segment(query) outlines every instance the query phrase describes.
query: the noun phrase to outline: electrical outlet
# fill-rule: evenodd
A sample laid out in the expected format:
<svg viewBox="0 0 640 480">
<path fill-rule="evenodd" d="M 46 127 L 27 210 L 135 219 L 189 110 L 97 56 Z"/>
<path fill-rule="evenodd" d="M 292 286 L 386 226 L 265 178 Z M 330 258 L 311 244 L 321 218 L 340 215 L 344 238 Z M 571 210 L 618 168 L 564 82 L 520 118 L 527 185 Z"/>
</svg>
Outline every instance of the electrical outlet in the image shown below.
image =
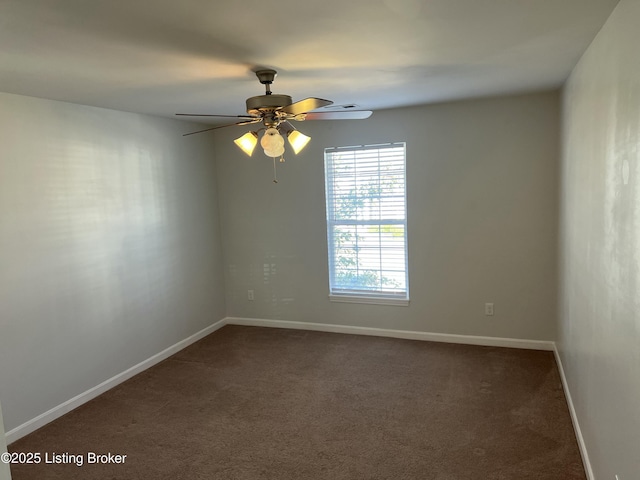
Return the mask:
<svg viewBox="0 0 640 480">
<path fill-rule="evenodd" d="M 494 314 L 494 304 L 492 303 L 485 303 L 485 315 L 488 316 L 493 316 Z"/>
<path fill-rule="evenodd" d="M 253 301 L 254 299 L 254 290 L 248 290 L 247 293 L 247 297 L 249 301 Z"/>
</svg>

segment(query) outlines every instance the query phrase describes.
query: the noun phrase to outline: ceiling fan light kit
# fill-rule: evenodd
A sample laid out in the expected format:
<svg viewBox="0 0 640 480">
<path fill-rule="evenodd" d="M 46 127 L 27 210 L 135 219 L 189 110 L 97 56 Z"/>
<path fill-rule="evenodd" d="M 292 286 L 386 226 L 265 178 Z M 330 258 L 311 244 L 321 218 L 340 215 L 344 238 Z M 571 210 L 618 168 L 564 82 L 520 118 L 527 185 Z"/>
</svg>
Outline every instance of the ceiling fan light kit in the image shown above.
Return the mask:
<svg viewBox="0 0 640 480">
<path fill-rule="evenodd" d="M 277 74 L 276 70 L 268 69 L 263 69 L 255 72 L 261 84 L 265 85 L 265 94 L 248 98 L 246 102 L 247 115 L 216 115 L 194 114 L 175 114 L 182 116 L 203 116 L 236 118 L 242 120 L 231 124 L 213 127 L 185 134 L 185 136 L 231 126 L 239 126 L 257 123 L 262 123 L 263 127 L 256 131 L 250 131 L 233 141 L 246 155 L 251 156 L 257 145 L 260 131 L 264 130 L 260 143 L 266 156 L 273 158 L 274 162 L 274 183 L 278 183 L 275 177 L 275 159 L 280 156 L 280 162 L 284 162 L 285 141 L 283 135 L 286 136 L 295 154 L 303 150 L 311 139 L 294 128 L 288 121 L 351 119 L 365 119 L 371 115 L 372 111 L 324 112 L 312 112 L 313 110 L 333 104 L 332 101 L 314 97 L 310 97 L 293 103 L 292 96 L 272 93 L 270 87 Z"/>
</svg>

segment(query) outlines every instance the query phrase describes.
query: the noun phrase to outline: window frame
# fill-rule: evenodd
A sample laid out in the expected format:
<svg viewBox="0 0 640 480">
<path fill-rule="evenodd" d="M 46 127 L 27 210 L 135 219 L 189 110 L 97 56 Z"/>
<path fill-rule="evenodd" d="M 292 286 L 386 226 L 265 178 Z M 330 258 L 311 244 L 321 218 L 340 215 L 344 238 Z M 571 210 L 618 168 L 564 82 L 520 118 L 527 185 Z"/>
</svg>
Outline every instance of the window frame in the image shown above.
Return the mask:
<svg viewBox="0 0 640 480">
<path fill-rule="evenodd" d="M 324 149 L 325 201 L 328 255 L 329 291 L 329 300 L 333 302 L 401 306 L 408 306 L 410 301 L 409 292 L 408 247 L 408 232 L 407 177 L 406 173 L 407 165 L 406 142 L 390 142 L 376 144 L 344 146 L 340 147 L 328 147 Z M 345 220 L 335 220 L 333 195 L 330 202 L 329 194 L 333 191 L 329 184 L 335 177 L 333 168 L 330 176 L 328 168 L 330 154 L 338 151 L 353 152 L 379 149 L 381 147 L 403 147 L 403 176 L 404 186 L 403 190 L 404 196 L 403 200 L 404 214 L 403 219 Z M 368 291 L 353 289 L 338 289 L 332 284 L 335 278 L 336 258 L 334 231 L 336 225 L 370 225 L 374 226 L 391 225 L 403 225 L 405 291 L 401 293 L 386 293 L 379 291 Z"/>
</svg>

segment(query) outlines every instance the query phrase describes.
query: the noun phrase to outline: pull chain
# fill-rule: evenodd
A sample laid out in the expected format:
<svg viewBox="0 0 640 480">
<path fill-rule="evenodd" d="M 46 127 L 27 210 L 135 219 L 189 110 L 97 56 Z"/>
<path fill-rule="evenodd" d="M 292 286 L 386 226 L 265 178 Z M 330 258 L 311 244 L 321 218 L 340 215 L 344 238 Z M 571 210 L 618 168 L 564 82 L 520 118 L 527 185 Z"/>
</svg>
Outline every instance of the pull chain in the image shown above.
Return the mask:
<svg viewBox="0 0 640 480">
<path fill-rule="evenodd" d="M 273 166 L 274 176 L 273 183 L 278 183 L 276 171 L 276 157 L 273 157 Z"/>
<path fill-rule="evenodd" d="M 274 176 L 273 183 L 278 183 L 276 171 L 276 157 L 272 157 L 273 161 L 273 166 Z M 285 162 L 284 156 L 282 154 L 279 159 L 280 164 Z"/>
</svg>

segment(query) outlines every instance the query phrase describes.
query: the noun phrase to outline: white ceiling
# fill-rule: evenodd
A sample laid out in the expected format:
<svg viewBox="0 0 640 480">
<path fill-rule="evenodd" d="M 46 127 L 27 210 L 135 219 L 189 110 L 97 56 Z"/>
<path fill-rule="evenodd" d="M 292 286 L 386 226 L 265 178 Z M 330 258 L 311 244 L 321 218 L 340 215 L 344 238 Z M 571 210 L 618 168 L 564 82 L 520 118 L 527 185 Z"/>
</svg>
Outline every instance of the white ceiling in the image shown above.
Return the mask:
<svg viewBox="0 0 640 480">
<path fill-rule="evenodd" d="M 170 117 L 176 112 L 244 114 L 244 99 L 265 92 L 251 70 L 258 66 L 275 68 L 279 73 L 272 91 L 291 95 L 295 101 L 310 96 L 332 99 L 337 104 L 356 104 L 363 109 L 380 109 L 472 97 L 546 89 L 560 86 L 619 0 L 272 0 L 0 0 L 0 91 Z"/>
</svg>

